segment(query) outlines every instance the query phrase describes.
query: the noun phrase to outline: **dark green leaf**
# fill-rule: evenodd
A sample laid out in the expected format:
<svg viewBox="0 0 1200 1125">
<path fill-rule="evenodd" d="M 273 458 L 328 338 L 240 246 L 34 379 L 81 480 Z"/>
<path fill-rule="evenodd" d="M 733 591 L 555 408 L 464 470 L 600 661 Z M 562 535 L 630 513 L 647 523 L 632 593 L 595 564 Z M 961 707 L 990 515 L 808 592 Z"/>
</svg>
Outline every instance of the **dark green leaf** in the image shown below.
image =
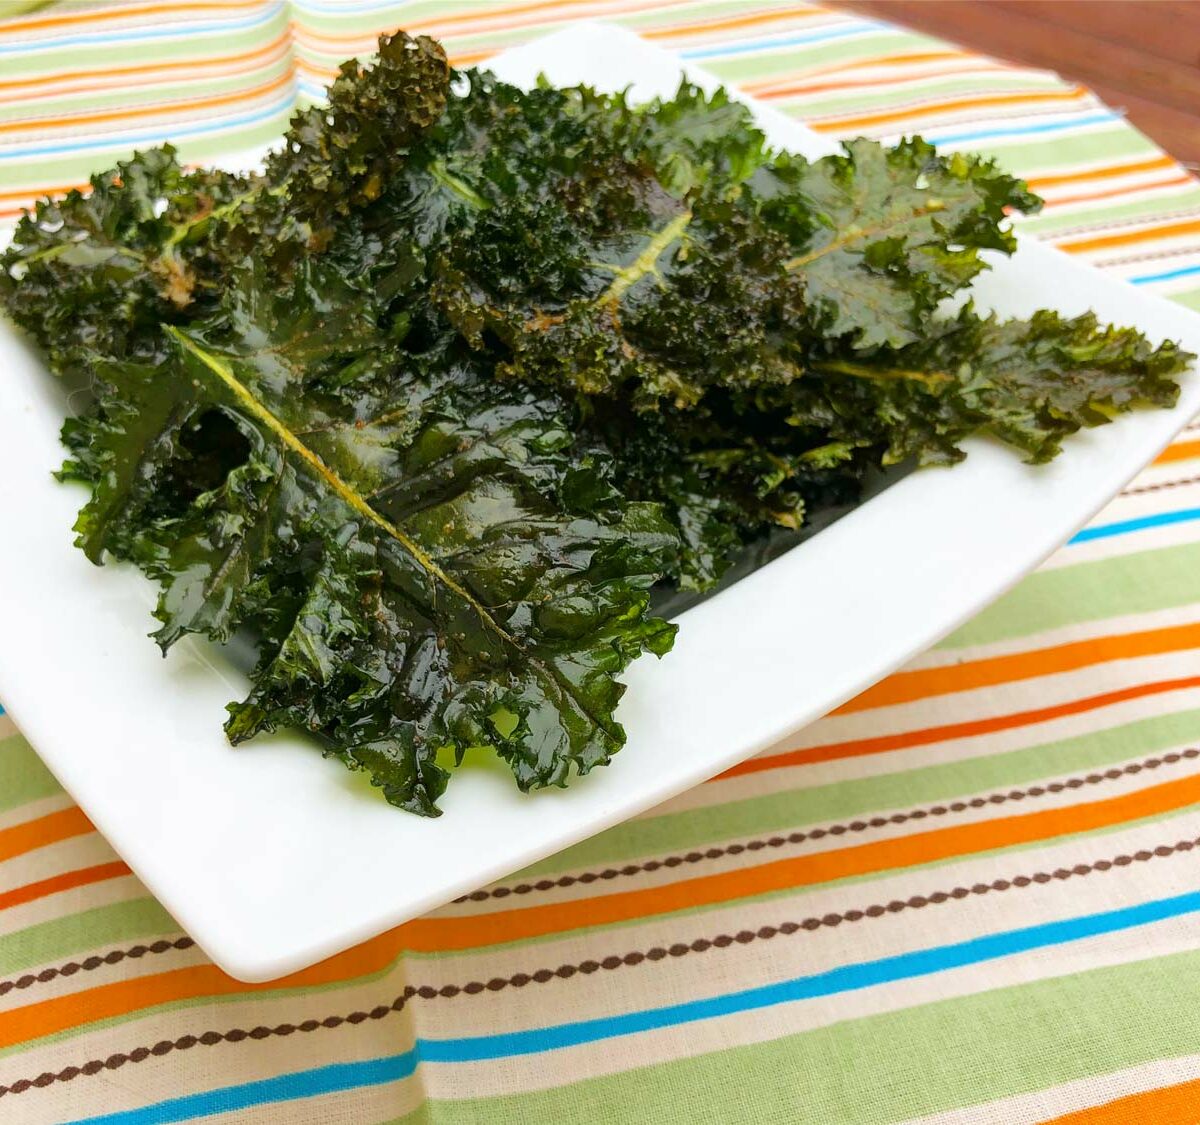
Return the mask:
<svg viewBox="0 0 1200 1125">
<path fill-rule="evenodd" d="M 603 462 L 572 456 L 568 422 L 555 407 L 521 392 L 497 395 L 466 365 L 442 381 L 393 365 L 387 379 L 365 374 L 369 390 L 352 403 L 325 390 L 330 373 L 388 344 L 372 332 L 350 285 L 306 267 L 288 293 L 260 292 L 255 274 L 235 278 L 240 287 L 219 316 L 188 331 L 173 329 L 175 344 L 167 364 L 101 364 L 103 391 L 97 415 L 73 428 L 71 441 L 95 491 L 79 523 L 81 544 L 97 560 L 103 548 L 138 562 L 163 583 L 158 640 L 165 647 L 192 631 L 226 641 L 238 627 L 255 626 L 264 642 L 251 696 L 232 708 L 228 731 L 234 742 L 279 726 L 308 729 L 348 763 L 366 768 L 394 803 L 429 814 L 446 780 L 437 752 L 489 745 L 510 764 L 521 788 L 557 785 L 606 761 L 625 739 L 612 714 L 623 690 L 616 676 L 640 651 L 666 652 L 674 629 L 645 615 L 650 591 L 673 552 L 673 536 L 652 505 L 624 503 L 603 480 Z M 179 497 L 182 510 L 153 513 L 150 500 L 187 458 L 188 439 L 216 412 L 234 423 L 244 456 L 204 493 Z"/>
<path fill-rule="evenodd" d="M 960 154 L 943 157 L 918 137 L 888 149 L 863 138 L 846 143 L 844 155 L 826 157 L 811 163 L 790 156 L 758 172 L 752 184 L 764 201 L 764 218 L 772 228 L 786 233 L 793 247 L 789 267 L 803 274 L 820 333 L 845 338 L 858 351 L 883 345 L 898 347 L 919 341 L 925 320 L 938 302 L 966 285 L 985 266 L 979 252 L 988 249 L 1011 253 L 1016 243 L 1003 223 L 1007 210 L 1035 211 L 1041 204 L 1019 181 L 999 171 L 993 162 Z"/>
</svg>

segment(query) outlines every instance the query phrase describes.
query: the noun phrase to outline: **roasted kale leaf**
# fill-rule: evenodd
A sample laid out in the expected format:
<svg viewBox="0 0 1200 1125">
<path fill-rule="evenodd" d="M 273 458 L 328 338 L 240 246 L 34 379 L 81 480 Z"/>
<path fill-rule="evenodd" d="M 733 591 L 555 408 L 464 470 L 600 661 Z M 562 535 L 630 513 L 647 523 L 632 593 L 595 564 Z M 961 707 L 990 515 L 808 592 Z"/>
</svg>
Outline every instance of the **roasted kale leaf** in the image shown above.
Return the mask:
<svg viewBox="0 0 1200 1125">
<path fill-rule="evenodd" d="M 1023 322 L 981 316 L 961 295 L 992 253 L 1014 249 L 1008 216 L 1041 203 L 990 160 L 938 153 L 917 137 L 890 148 L 859 139 L 820 161 L 772 151 L 742 104 L 684 82 L 674 97 L 640 105 L 584 87 L 517 89 L 482 71 L 453 72 L 436 42 L 396 33 L 371 64 L 345 63 L 324 104 L 302 110 L 259 176 L 184 169 L 169 146 L 139 154 L 22 219 L 0 262 L 0 304 L 45 352 L 50 368 L 90 392 L 90 403 L 64 426 L 68 476 L 92 488 L 76 526 L 79 546 L 98 564 L 110 556 L 135 563 L 160 583 L 157 641 L 165 650 L 186 634 L 253 637 L 260 655 L 248 697 L 230 706 L 226 730 L 235 743 L 276 727 L 305 730 L 402 808 L 433 815 L 453 764 L 478 747 L 501 756 L 523 789 L 559 784 L 606 761 L 625 739 L 615 715 L 624 668 L 642 652 L 666 653 L 675 631 L 649 610 L 667 583 L 691 593 L 711 588 L 739 555 L 738 572 L 857 500 L 864 482 L 890 465 L 953 463 L 970 435 L 990 433 L 1035 462 L 1055 456 L 1066 436 L 1137 406 L 1171 406 L 1190 355 L 1127 330 L 1044 311 Z"/>
<path fill-rule="evenodd" d="M 509 764 L 522 789 L 561 783 L 606 761 L 625 739 L 613 712 L 622 690 L 615 676 L 640 652 L 669 650 L 675 628 L 646 615 L 650 587 L 667 566 L 676 540 L 653 503 L 623 503 L 607 481 L 604 455 L 578 456 L 565 414 L 556 406 L 519 389 L 498 395 L 468 360 L 439 356 L 446 369 L 394 355 L 373 325 L 369 300 L 320 265 L 304 264 L 286 291 L 268 290 L 254 268 L 230 277 L 231 295 L 213 317 L 184 329 L 171 326 L 164 359 L 97 362 L 97 407 L 70 427 L 71 475 L 91 482 L 94 491 L 77 524 L 80 546 L 97 562 L 105 552 L 135 561 L 162 583 L 157 638 L 164 650 L 188 632 L 226 641 L 238 628 L 253 627 L 263 646 L 250 697 L 232 707 L 226 730 L 234 743 L 279 726 L 309 730 L 347 763 L 365 769 L 391 802 L 428 815 L 448 778 L 438 754 L 489 746 Z M 224 461 L 216 472 L 193 469 L 205 449 Z M 349 367 L 362 384 L 351 398 L 342 380 Z"/>
</svg>

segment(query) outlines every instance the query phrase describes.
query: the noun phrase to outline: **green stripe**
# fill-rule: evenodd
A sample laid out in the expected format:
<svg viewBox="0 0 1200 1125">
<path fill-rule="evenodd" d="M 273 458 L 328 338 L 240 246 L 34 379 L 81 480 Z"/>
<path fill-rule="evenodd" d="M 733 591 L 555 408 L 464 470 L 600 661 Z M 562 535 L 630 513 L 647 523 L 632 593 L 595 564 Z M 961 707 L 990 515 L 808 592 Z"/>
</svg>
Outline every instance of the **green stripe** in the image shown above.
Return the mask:
<svg viewBox="0 0 1200 1125">
<path fill-rule="evenodd" d="M 647 5 L 646 10 L 620 16 L 613 22 L 634 30 L 652 27 L 671 28 L 716 19 L 726 15 L 742 15 L 750 7 L 754 12 L 769 11 L 795 15 L 793 19 L 755 28 L 733 29 L 726 34 L 766 36 L 793 33 L 802 29 L 825 25 L 811 19 L 803 18 L 794 0 L 774 0 L 770 3 L 754 0 L 753 4 L 745 0 L 727 0 L 719 3 L 700 2 L 679 7 L 660 8 L 655 5 Z"/>
<path fill-rule="evenodd" d="M 14 932 L 0 935 L 0 977 L 10 977 L 31 967 L 57 963 L 79 954 L 103 953 L 133 942 L 178 935 L 180 927 L 154 899 L 147 897 L 98 907 L 45 922 Z"/>
<path fill-rule="evenodd" d="M 139 108 L 150 118 L 161 114 L 161 106 L 166 102 L 191 103 L 198 99 L 251 89 L 272 81 L 290 70 L 290 60 L 284 56 L 270 66 L 260 65 L 253 72 L 199 79 L 183 86 L 127 87 L 106 92 L 98 91 L 37 100 L 36 105 L 36 119 L 94 113 L 110 108 L 127 109 Z M 31 118 L 30 103 L 22 102 L 7 108 L 0 103 L 0 120 L 17 122 Z M 100 124 L 99 128 L 133 128 L 139 124 L 134 118 L 116 122 Z M 30 127 L 35 137 L 41 140 L 48 131 L 45 125 L 34 122 Z M 218 108 L 220 112 L 235 112 L 245 110 L 247 101 Z M 30 143 L 25 139 L 15 139 L 12 144 Z M 278 97 L 283 93 L 282 89 L 269 96 Z M 87 128 L 97 128 L 94 124 L 88 122 Z M 199 111 L 193 110 L 192 120 Z"/>
<path fill-rule="evenodd" d="M 942 650 L 997 643 L 1056 629 L 1126 615 L 1141 614 L 1196 604 L 1200 597 L 1200 541 L 1037 571 L 936 646 Z"/>
<path fill-rule="evenodd" d="M 1200 740 L 1200 709 L 1158 716 L 1009 752 L 810 788 L 792 788 L 712 807 L 646 817 L 628 822 L 525 869 L 515 879 L 702 847 L 714 841 L 742 838 L 946 800 L 1127 761 Z M 796 784 L 803 786 L 804 770 L 791 775 Z M 1101 799 L 1107 791 L 1097 787 L 1094 799 Z M 1024 810 L 1025 806 L 1012 805 L 1013 814 Z"/>
<path fill-rule="evenodd" d="M 1170 299 L 1185 307 L 1200 311 L 1200 289 L 1197 289 L 1181 293 L 1167 294 Z"/>
<path fill-rule="evenodd" d="M 6 812 L 29 802 L 46 798 L 62 793 L 62 789 L 35 753 L 27 741 L 18 733 L 0 741 L 0 812 Z"/>
<path fill-rule="evenodd" d="M 799 921 L 814 909 L 808 896 L 862 887 L 899 874 L 915 874 L 910 889 L 913 893 L 930 891 L 928 875 L 983 857 L 1003 860 L 1006 875 L 1028 874 L 1041 866 L 1034 857 L 1027 865 L 1020 857 L 1062 842 L 1061 837 L 1048 840 L 1037 840 L 976 853 L 951 856 L 913 866 L 844 877 L 747 896 L 737 900 L 744 909 L 765 920 L 779 921 L 778 911 L 767 909 L 784 900 L 794 900 L 788 912 L 792 921 Z M 445 957 L 468 958 L 475 956 L 488 957 L 521 947 L 526 948 L 568 940 L 593 942 L 598 935 L 609 934 L 646 922 L 661 925 L 664 916 L 651 913 L 634 920 L 581 926 L 567 933 L 557 932 L 483 945 L 453 954 L 404 950 L 405 964 L 437 963 Z M 1099 842 L 1101 849 L 1110 849 L 1104 839 L 1137 826 L 1164 825 L 1163 838 L 1174 841 L 1193 834 L 1192 829 L 1172 824 L 1196 810 L 1191 806 L 1101 828 L 1084 834 L 1089 846 Z M 710 939 L 716 932 L 705 917 L 732 908 L 736 903 L 727 900 L 670 910 L 670 926 L 681 929 L 680 941 L 702 936 Z M 852 893 L 839 899 L 846 908 L 866 909 L 879 897 L 868 890 L 859 897 Z M 759 924 L 747 916 L 740 919 L 749 929 Z M 1107 851 L 1095 851 L 1095 858 L 1103 858 Z M 689 927 L 678 927 L 678 923 L 686 919 Z M 603 948 L 601 954 L 610 953 L 610 948 Z"/>
<path fill-rule="evenodd" d="M 929 112 L 934 103 L 959 96 L 1003 94 L 1016 91 L 1029 92 L 1034 85 L 1026 74 L 1018 74 L 989 80 L 985 86 L 977 76 L 949 76 L 929 79 L 919 84 L 908 85 L 900 92 L 896 101 L 881 103 L 877 92 L 867 89 L 859 89 L 850 93 L 840 92 L 819 97 L 806 96 L 802 100 L 792 100 L 792 104 L 808 118 L 846 114 L 855 111 L 867 114 L 894 110 L 908 112 L 910 108 L 913 115 Z M 1047 80 L 1041 88 L 1048 93 L 1062 90 L 1062 84 L 1050 76 L 1045 76 Z"/>
<path fill-rule="evenodd" d="M 253 28 L 212 30 L 201 34 L 181 28 L 180 37 L 143 42 L 82 44 L 60 49 L 4 56 L 3 69 L 5 79 L 53 74 L 82 69 L 104 70 L 112 67 L 115 58 L 128 62 L 140 58 L 157 63 L 176 61 L 185 66 L 191 61 L 244 53 L 273 42 L 288 28 L 289 16 L 285 6 L 274 19 Z M 243 17 L 251 15 L 247 10 L 237 14 Z"/>
<path fill-rule="evenodd" d="M 207 162 L 220 159 L 234 150 L 247 149 L 277 141 L 293 111 L 291 106 L 285 106 L 281 112 L 250 127 L 238 127 L 228 131 L 176 142 L 182 162 Z M 134 146 L 119 146 L 101 155 L 73 155 L 39 160 L 35 167 L 39 183 L 62 185 L 84 182 L 93 171 L 110 168 L 119 160 L 128 158 L 134 152 Z M 0 188 L 15 192 L 29 183 L 29 171 L 34 165 L 0 164 Z M 151 146 L 145 143 L 135 147 L 143 149 Z"/>
<path fill-rule="evenodd" d="M 1107 226 L 1126 219 L 1149 217 L 1165 221 L 1169 215 L 1186 210 L 1194 211 L 1200 204 L 1200 185 L 1190 184 L 1173 187 L 1169 196 L 1164 197 L 1161 193 L 1099 208 L 1089 205 L 1085 208 L 1076 205 L 1071 209 L 1055 208 L 1051 214 L 1020 220 L 1019 231 L 1037 234 L 1052 231 L 1063 237 L 1068 237 L 1064 232 L 1076 226 Z M 1132 196 L 1147 189 L 1134 187 L 1127 193 Z M 1092 231 L 1078 231 L 1079 237 L 1086 237 Z M 1088 191 L 1086 186 L 1080 190 Z"/>
<path fill-rule="evenodd" d="M 807 47 L 796 47 L 723 57 L 696 59 L 696 63 L 728 82 L 759 81 L 783 77 L 793 77 L 811 67 L 838 64 L 909 50 L 922 50 L 931 47 L 945 47 L 943 42 L 900 32 L 882 31 L 844 40 L 815 43 Z"/>
<path fill-rule="evenodd" d="M 786 1122 L 790 1125 L 880 1125 L 1035 1091 L 1200 1050 L 1200 952 L 1189 952 L 1097 969 L 844 1022 L 760 1044 L 736 1047 L 545 1090 L 501 1097 L 434 1101 L 395 1123 L 522 1125 L 606 1125 L 618 1121 L 682 1121 L 720 1125 L 730 1122 Z"/>
<path fill-rule="evenodd" d="M 1114 163 L 1120 158 L 1136 156 L 1159 156 L 1162 152 L 1146 138 L 1118 120 L 1112 126 L 1085 133 L 1054 133 L 1045 139 L 1034 141 L 1018 137 L 1011 140 L 972 143 L 972 150 L 997 159 L 1002 166 L 1026 177 L 1042 171 L 1064 171 L 1080 165 Z M 1002 120 L 978 125 L 981 131 L 1007 128 Z"/>
</svg>

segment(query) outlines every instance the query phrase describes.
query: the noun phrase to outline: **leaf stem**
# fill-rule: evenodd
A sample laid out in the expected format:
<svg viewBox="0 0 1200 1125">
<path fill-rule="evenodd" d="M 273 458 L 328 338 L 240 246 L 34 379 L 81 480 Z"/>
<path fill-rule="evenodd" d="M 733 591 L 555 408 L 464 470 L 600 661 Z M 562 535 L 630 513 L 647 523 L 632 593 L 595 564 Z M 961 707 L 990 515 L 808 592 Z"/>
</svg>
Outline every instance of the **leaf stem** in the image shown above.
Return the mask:
<svg viewBox="0 0 1200 1125">
<path fill-rule="evenodd" d="M 846 361 L 831 361 L 818 361 L 812 365 L 816 370 L 862 378 L 889 380 L 899 379 L 919 382 L 932 386 L 952 381 L 952 377 L 947 373 L 938 371 L 928 372 L 902 368 L 875 367 L 867 364 L 859 364 Z"/>
<path fill-rule="evenodd" d="M 465 201 L 478 210 L 487 210 L 490 206 L 488 201 L 466 182 L 449 171 L 443 159 L 436 159 L 429 166 L 429 172 L 433 177 L 456 194 Z"/>
<path fill-rule="evenodd" d="M 396 540 L 427 570 L 483 612 L 469 593 L 443 572 L 436 562 L 413 540 L 369 505 L 366 500 L 337 474 L 238 379 L 229 364 L 199 346 L 177 327 L 168 325 L 166 329 L 185 349 L 198 359 L 232 391 L 236 399 L 260 421 L 292 452 L 299 456 L 346 503 L 356 512 L 385 531 Z"/>
<path fill-rule="evenodd" d="M 874 227 L 861 227 L 852 223 L 838 236 L 824 246 L 793 258 L 784 263 L 784 268 L 789 271 L 799 269 L 828 254 L 858 241 L 886 233 L 893 228 L 905 222 L 943 211 L 947 208 L 945 202 L 939 199 L 930 199 L 907 214 L 896 216 L 890 221 Z"/>
<path fill-rule="evenodd" d="M 652 237 L 638 256 L 630 265 L 622 267 L 609 266 L 615 273 L 614 280 L 595 303 L 599 305 L 618 303 L 627 291 L 641 279 L 655 270 L 658 258 L 672 244 L 681 238 L 692 217 L 691 210 L 685 210 Z"/>
<path fill-rule="evenodd" d="M 579 708 L 612 737 L 613 732 L 605 721 L 590 710 L 572 685 L 557 668 L 537 658 L 497 622 L 488 609 L 450 575 L 408 535 L 376 510 L 353 488 L 336 473 L 240 381 L 228 363 L 201 347 L 176 326 L 166 326 L 166 330 L 181 346 L 221 380 L 239 403 L 326 483 L 330 489 L 354 511 L 395 539 L 428 574 L 466 602 L 478 616 L 481 624 L 518 653 L 561 691 L 570 696 Z"/>
<path fill-rule="evenodd" d="M 164 256 L 166 251 L 183 241 L 194 228 L 202 222 L 223 218 L 239 209 L 244 204 L 254 199 L 260 195 L 275 196 L 282 194 L 285 189 L 281 186 L 270 188 L 260 185 L 234 197 L 224 204 L 204 214 L 195 217 L 186 222 L 176 225 L 168 239 L 164 243 Z"/>
</svg>

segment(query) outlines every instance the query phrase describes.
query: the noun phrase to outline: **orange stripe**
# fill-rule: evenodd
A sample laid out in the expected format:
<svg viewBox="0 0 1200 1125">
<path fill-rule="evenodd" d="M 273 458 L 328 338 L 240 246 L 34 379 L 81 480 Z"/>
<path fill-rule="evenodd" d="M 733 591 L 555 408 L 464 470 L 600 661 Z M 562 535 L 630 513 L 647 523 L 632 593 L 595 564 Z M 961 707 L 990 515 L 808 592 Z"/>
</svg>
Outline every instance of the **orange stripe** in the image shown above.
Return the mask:
<svg viewBox="0 0 1200 1125">
<path fill-rule="evenodd" d="M 241 103 L 268 94 L 293 82 L 293 72 L 290 66 L 287 71 L 272 81 L 246 89 L 200 99 L 190 99 L 150 104 L 119 110 L 110 110 L 99 113 L 74 115 L 58 118 L 27 118 L 16 121 L 0 123 L 0 133 L 26 131 L 31 129 L 74 127 L 82 124 L 111 122 L 125 119 L 143 117 L 148 113 L 161 114 L 176 112 L 194 112 L 233 103 Z"/>
<path fill-rule="evenodd" d="M 1035 650 L 897 673 L 868 689 L 838 709 L 834 714 L 843 714 L 905 703 L 933 696 L 987 687 L 1072 671 L 1104 662 L 1148 656 L 1200 647 L 1200 624 L 1188 624 L 1137 632 L 1096 637 Z"/>
<path fill-rule="evenodd" d="M 1155 239 L 1175 237 L 1200 232 L 1200 219 L 1185 220 L 1145 227 L 1130 231 L 1072 241 L 1057 242 L 1058 247 L 1069 252 L 1079 253 L 1119 246 Z"/>
<path fill-rule="evenodd" d="M 531 3 L 520 3 L 508 5 L 492 5 L 484 16 L 479 10 L 458 15 L 446 15 L 411 24 L 409 28 L 417 28 L 462 26 L 477 27 L 482 23 L 503 22 L 508 16 L 520 16 L 537 13 L 551 13 L 558 9 L 580 6 L 582 4 L 594 4 L 596 0 L 535 0 Z"/>
<path fill-rule="evenodd" d="M 983 719 L 810 747 L 745 761 L 712 779 L 717 780 L 777 769 L 876 754 L 997 732 L 1086 712 L 1130 700 L 1168 692 L 1200 687 L 1200 676 L 1152 682 L 1071 701 L 1058 705 Z"/>
<path fill-rule="evenodd" d="M 1142 1092 L 1124 1097 L 1090 1108 L 1056 1117 L 1043 1125 L 1145 1125 L 1195 1125 L 1200 1119 L 1200 1079 L 1194 1079 L 1174 1086 Z"/>
<path fill-rule="evenodd" d="M 1116 197 L 1130 196 L 1135 193 L 1173 186 L 1197 185 L 1197 180 L 1186 172 L 1166 179 L 1130 186 L 1125 186 L 1098 192 L 1049 197 L 1048 202 L 1056 206 Z"/>
<path fill-rule="evenodd" d="M 342 982 L 384 970 L 402 949 L 430 952 L 464 950 L 643 918 L 846 878 L 923 864 L 1105 828 L 1186 807 L 1200 801 L 1200 776 L 1191 776 L 1104 800 L 952 827 L 685 880 L 675 884 L 489 914 L 422 918 L 311 968 L 265 985 L 245 985 L 206 965 L 119 982 L 9 1010 L 0 1021 L 0 1049 L 107 1018 L 120 1017 L 170 1002 L 268 989 L 287 989 Z"/>
<path fill-rule="evenodd" d="M 5 861 L 60 841 L 93 832 L 94 826 L 77 806 L 71 807 L 30 820 L 0 831 L 0 862 Z"/>
<path fill-rule="evenodd" d="M 774 22 L 797 20 L 830 15 L 827 11 L 819 9 L 798 10 L 785 8 L 768 10 L 753 14 L 729 18 L 721 18 L 689 24 L 639 30 L 641 37 L 649 39 L 662 39 L 749 27 Z"/>
<path fill-rule="evenodd" d="M 868 87 L 884 87 L 895 88 L 901 83 L 920 81 L 947 76 L 979 73 L 979 60 L 969 60 L 965 67 L 923 71 L 900 79 L 895 76 L 874 79 L 850 78 L 842 81 L 804 82 L 770 88 L 755 94 L 760 100 L 767 100 L 848 89 L 856 90 Z"/>
<path fill-rule="evenodd" d="M 1200 456 L 1200 441 L 1186 441 L 1184 442 L 1177 442 L 1167 447 L 1155 460 L 1154 464 L 1163 464 L 1196 458 Z"/>
<path fill-rule="evenodd" d="M 0 911 L 71 889 L 131 874 L 125 863 L 117 861 L 101 865 L 71 871 L 40 881 L 22 886 L 0 894 Z"/>
<path fill-rule="evenodd" d="M 480 915 L 424 917 L 401 927 L 404 947 L 423 952 L 462 950 L 544 936 L 587 927 L 620 923 L 700 906 L 706 906 L 848 878 L 895 870 L 1122 824 L 1200 802 L 1200 776 L 1190 776 L 1109 799 L 968 824 L 867 843 L 848 848 L 774 861 L 760 866 L 693 878 L 662 886 Z"/>
<path fill-rule="evenodd" d="M 1089 96 L 1089 91 L 1083 87 L 1077 87 L 1069 91 L 1047 91 L 959 98 L 935 103 L 910 106 L 875 114 L 830 119 L 806 120 L 806 124 L 815 130 L 829 132 L 888 123 L 938 113 L 954 112 L 960 110 L 996 106 L 1042 102 L 1078 101 Z"/>
<path fill-rule="evenodd" d="M 452 53 L 447 57 L 452 67 L 461 68 L 473 65 L 479 62 L 492 57 L 499 51 L 496 47 L 491 49 L 457 53 Z"/>
<path fill-rule="evenodd" d="M 641 37 L 653 39 L 703 32 L 708 29 L 720 26 L 748 24 L 767 19 L 785 18 L 790 19 L 829 14 L 823 11 L 801 12 L 782 10 L 778 12 L 767 12 L 758 17 L 744 17 L 728 21 L 703 21 L 687 24 L 674 24 L 661 28 L 638 30 Z M 298 27 L 294 29 L 295 38 L 318 51 L 323 42 L 341 50 L 365 50 L 374 47 L 374 32 L 362 32 L 354 35 L 336 36 L 325 33 L 314 33 L 309 29 Z M 459 67 L 471 65 L 495 55 L 500 48 L 489 48 L 480 50 L 448 53 L 451 64 Z M 306 73 L 318 79 L 327 80 L 337 75 L 338 67 L 323 65 L 312 59 L 299 59 L 298 66 Z M 410 32 L 436 30 L 448 22 L 444 17 L 435 20 L 405 25 Z M 629 3 L 618 4 L 611 0 L 609 4 L 602 6 L 611 11 L 624 11 L 637 6 Z M 687 5 L 692 0 L 670 0 L 659 8 Z M 532 26 L 545 21 L 535 20 L 505 25 L 511 27 Z M 601 4 L 603 0 L 570 0 L 574 3 Z"/>
<path fill-rule="evenodd" d="M 107 89 L 111 87 L 113 79 L 166 73 L 173 79 L 188 79 L 204 71 L 245 63 L 254 63 L 276 52 L 285 53 L 290 40 L 290 33 L 285 32 L 270 44 L 242 54 L 199 60 L 185 64 L 175 62 L 140 66 L 106 68 L 89 71 L 58 72 L 27 79 L 0 82 L 0 92 L 11 92 L 28 89 L 32 90 L 49 85 L 63 93 Z M 49 94 L 34 93 L 22 100 L 53 96 Z M 63 87 L 62 83 L 77 83 Z"/>
<path fill-rule="evenodd" d="M 397 939 L 403 931 L 393 930 L 313 967 L 272 982 L 252 984 L 237 981 L 211 963 L 103 985 L 75 994 L 62 996 L 5 1012 L 0 1022 L 0 1050 L 53 1033 L 108 1018 L 117 1018 L 160 1005 L 182 1000 L 336 984 L 381 972 L 392 964 L 403 943 Z"/>
<path fill-rule="evenodd" d="M 323 66 L 310 60 L 298 59 L 297 64 L 298 71 L 311 79 L 327 84 L 337 77 L 340 69 L 336 66 Z M 473 65 L 495 56 L 501 48 L 491 48 L 481 50 L 462 52 L 449 52 L 447 56 L 450 65 L 456 68 L 462 68 Z"/>
<path fill-rule="evenodd" d="M 0 200 L 17 199 L 27 199 L 35 196 L 39 193 L 48 194 L 54 194 L 65 193 L 71 190 L 84 190 L 91 186 L 88 182 L 65 186 L 49 187 L 28 187 L 14 191 L 6 192 L 0 192 Z"/>
<path fill-rule="evenodd" d="M 821 68 L 815 68 L 808 72 L 809 79 L 824 75 L 839 74 L 846 71 L 876 68 L 882 66 L 905 66 L 940 60 L 971 57 L 968 52 L 960 50 L 940 50 L 880 56 L 844 63 L 840 62 Z M 749 93 L 772 89 L 780 84 L 780 79 L 776 78 L 741 81 L 737 87 Z M 991 64 L 995 60 L 988 60 Z M 782 84 L 788 84 L 789 80 Z"/>
<path fill-rule="evenodd" d="M 1179 166 L 1173 158 L 1164 155 L 1149 159 L 1125 164 L 1111 165 L 1079 172 L 1032 178 L 1026 181 L 1030 188 L 1036 190 L 1061 184 L 1131 175 L 1144 172 Z"/>
<path fill-rule="evenodd" d="M 484 12 L 477 11 L 456 15 L 448 14 L 407 23 L 404 28 L 410 33 L 435 33 L 441 37 L 478 34 L 486 30 L 499 30 L 544 24 L 549 19 L 553 22 L 565 22 L 575 16 L 563 13 L 563 9 L 575 9 L 582 6 L 596 8 L 599 15 L 639 8 L 637 0 L 535 0 L 535 2 L 490 7 Z M 298 41 L 315 44 L 327 44 L 336 48 L 360 49 L 374 46 L 377 32 L 369 31 L 340 35 L 295 25 L 294 32 Z M 660 0 L 659 9 L 681 6 L 693 0 Z M 454 31 L 465 26 L 466 30 Z"/>
<path fill-rule="evenodd" d="M 149 15 L 188 14 L 204 11 L 218 12 L 230 9 L 247 9 L 257 7 L 260 0 L 223 0 L 223 2 L 206 4 L 193 2 L 147 6 L 133 5 L 109 10 L 91 9 L 73 14 L 43 17 L 32 17 L 14 20 L 5 30 L 23 32 L 40 29 L 102 22 Z"/>
</svg>

